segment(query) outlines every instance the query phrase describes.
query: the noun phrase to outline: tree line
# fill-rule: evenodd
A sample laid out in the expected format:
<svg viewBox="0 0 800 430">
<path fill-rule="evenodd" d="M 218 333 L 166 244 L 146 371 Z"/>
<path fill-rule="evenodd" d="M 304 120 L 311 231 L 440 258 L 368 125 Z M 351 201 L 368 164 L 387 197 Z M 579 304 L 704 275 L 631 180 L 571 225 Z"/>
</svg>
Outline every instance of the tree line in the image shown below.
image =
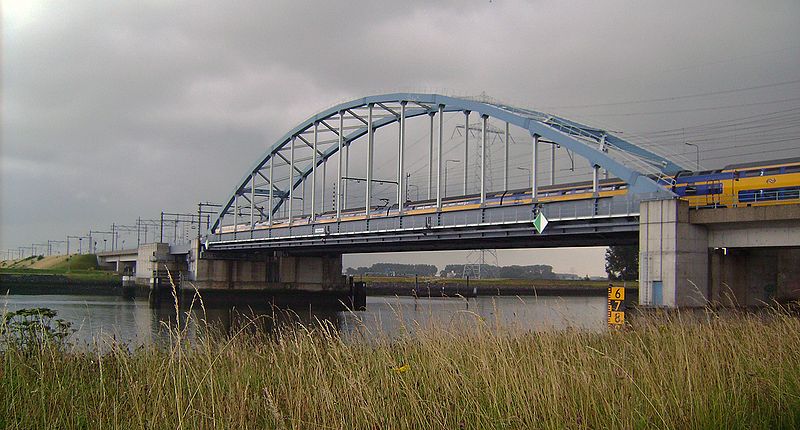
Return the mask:
<svg viewBox="0 0 800 430">
<path fill-rule="evenodd" d="M 421 264 L 381 263 L 376 263 L 368 267 L 346 268 L 346 275 L 372 275 L 395 276 L 433 276 L 437 275 L 445 277 L 461 277 L 464 272 L 465 264 L 448 264 L 440 271 L 435 265 Z M 506 266 L 482 265 L 480 269 L 482 277 L 487 278 L 532 279 L 556 279 L 575 278 L 575 275 L 562 274 L 554 273 L 551 265 L 532 265 L 522 266 L 518 265 Z"/>
<path fill-rule="evenodd" d="M 363 275 L 406 276 L 424 276 L 461 277 L 464 272 L 465 264 L 448 264 L 440 272 L 437 266 L 429 264 L 376 263 L 368 267 L 347 268 L 345 273 L 352 276 Z M 638 280 L 638 245 L 629 246 L 611 246 L 606 250 L 605 259 L 605 269 L 609 280 Z M 519 265 L 505 266 L 484 265 L 480 267 L 482 278 L 528 279 L 577 279 L 578 275 L 554 273 L 551 265 Z"/>
</svg>

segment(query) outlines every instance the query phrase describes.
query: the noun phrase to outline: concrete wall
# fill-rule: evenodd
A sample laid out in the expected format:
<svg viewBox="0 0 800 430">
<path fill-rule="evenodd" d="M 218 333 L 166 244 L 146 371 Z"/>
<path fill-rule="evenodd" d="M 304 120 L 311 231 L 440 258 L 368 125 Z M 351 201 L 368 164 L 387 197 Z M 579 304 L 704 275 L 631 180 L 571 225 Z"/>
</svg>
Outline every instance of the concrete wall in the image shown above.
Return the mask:
<svg viewBox="0 0 800 430">
<path fill-rule="evenodd" d="M 793 247 L 800 246 L 800 205 L 778 205 L 774 206 L 725 208 L 714 209 L 694 210 L 690 211 L 690 222 L 699 225 L 703 225 L 708 229 L 709 237 L 708 247 L 713 248 L 780 247 Z"/>
<path fill-rule="evenodd" d="M 193 262 L 195 269 L 192 284 L 199 290 L 269 290 L 280 291 L 291 290 L 312 292 L 319 291 L 343 291 L 346 287 L 345 279 L 342 275 L 342 255 L 306 256 L 287 256 L 259 253 L 248 255 L 244 254 L 221 256 L 206 255 Z"/>
<path fill-rule="evenodd" d="M 642 201 L 640 208 L 640 303 L 646 305 L 676 307 L 712 304 L 726 306 L 757 306 L 767 303 L 800 299 L 800 205 L 689 210 L 687 202 L 679 200 Z M 655 292 L 660 281 L 663 300 L 657 300 Z"/>
<path fill-rule="evenodd" d="M 171 255 L 169 251 L 169 244 L 163 243 L 152 243 L 148 244 L 144 244 L 140 246 L 136 263 L 136 275 L 137 283 L 148 284 L 155 269 L 161 270 L 168 269 L 175 275 L 182 269 L 180 262 Z"/>
<path fill-rule="evenodd" d="M 201 259 L 196 262 L 197 271 L 194 276 L 194 280 L 190 281 L 198 290 L 231 289 L 251 290 L 269 288 L 268 275 L 268 261 L 264 260 L 232 260 L 210 259 Z"/>
<path fill-rule="evenodd" d="M 128 250 L 124 253 L 120 252 L 110 252 L 97 254 L 98 265 L 108 270 L 112 270 L 121 273 L 124 271 L 130 271 L 135 268 L 138 255 L 138 250 Z"/>
<path fill-rule="evenodd" d="M 765 221 L 760 225 L 756 223 L 722 224 L 707 224 L 709 235 L 709 248 L 720 248 L 725 247 L 734 248 L 757 247 L 790 247 L 800 245 L 800 222 L 784 221 Z"/>
<path fill-rule="evenodd" d="M 687 306 L 701 306 L 707 304 L 708 278 L 708 249 L 706 228 L 689 224 L 688 203 L 681 200 L 658 200 L 656 201 L 643 201 L 640 206 L 640 281 L 639 298 L 640 304 L 656 306 L 678 307 Z M 661 301 L 655 296 L 654 285 L 661 283 Z"/>
<path fill-rule="evenodd" d="M 710 300 L 712 304 L 724 306 L 754 306 L 800 299 L 800 248 L 722 248 L 711 250 L 711 271 Z"/>
<path fill-rule="evenodd" d="M 316 291 L 332 289 L 336 289 L 344 286 L 344 282 L 342 274 L 342 259 L 341 255 L 328 255 L 324 256 L 285 256 L 280 258 L 279 262 L 280 278 L 280 282 L 290 285 L 294 289 L 299 289 L 309 291 Z"/>
</svg>

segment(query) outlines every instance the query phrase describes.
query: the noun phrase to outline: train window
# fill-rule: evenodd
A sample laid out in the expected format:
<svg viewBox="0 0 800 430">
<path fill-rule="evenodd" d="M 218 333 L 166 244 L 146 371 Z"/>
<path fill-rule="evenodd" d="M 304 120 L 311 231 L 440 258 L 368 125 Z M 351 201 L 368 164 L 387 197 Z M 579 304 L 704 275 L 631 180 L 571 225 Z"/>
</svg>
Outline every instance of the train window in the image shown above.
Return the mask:
<svg viewBox="0 0 800 430">
<path fill-rule="evenodd" d="M 800 165 L 794 165 L 792 166 L 786 166 L 784 169 L 784 173 L 799 173 L 800 171 Z"/>
<path fill-rule="evenodd" d="M 739 192 L 738 196 L 738 200 L 742 202 L 750 202 L 755 201 L 757 200 L 757 196 L 761 193 L 761 190 L 744 190 Z"/>
<path fill-rule="evenodd" d="M 785 189 L 779 190 L 777 200 L 787 200 L 796 199 L 800 198 L 800 188 L 789 188 Z"/>
<path fill-rule="evenodd" d="M 749 170 L 740 172 L 740 176 L 743 177 L 750 177 L 761 176 L 761 172 L 760 168 L 759 170 Z"/>
<path fill-rule="evenodd" d="M 770 176 L 780 174 L 780 168 L 770 168 L 762 171 L 762 175 L 760 176 Z"/>
</svg>

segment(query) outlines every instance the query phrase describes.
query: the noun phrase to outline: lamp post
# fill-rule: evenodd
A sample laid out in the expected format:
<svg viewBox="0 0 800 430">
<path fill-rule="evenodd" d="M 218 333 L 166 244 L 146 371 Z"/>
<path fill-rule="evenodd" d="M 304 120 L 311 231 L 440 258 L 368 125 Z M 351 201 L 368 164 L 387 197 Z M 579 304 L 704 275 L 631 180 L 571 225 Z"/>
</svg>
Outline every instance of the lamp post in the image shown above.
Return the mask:
<svg viewBox="0 0 800 430">
<path fill-rule="evenodd" d="M 700 169 L 700 159 L 699 146 L 695 144 L 689 142 L 685 142 L 685 145 L 694 147 L 696 151 L 696 168 L 698 172 Z"/>
<path fill-rule="evenodd" d="M 447 177 L 448 163 L 452 162 L 454 163 L 458 163 L 462 162 L 460 160 L 452 159 L 447 159 L 446 161 L 445 159 L 444 179 L 443 183 L 444 187 L 444 191 L 443 193 L 446 197 L 447 193 Z"/>
</svg>

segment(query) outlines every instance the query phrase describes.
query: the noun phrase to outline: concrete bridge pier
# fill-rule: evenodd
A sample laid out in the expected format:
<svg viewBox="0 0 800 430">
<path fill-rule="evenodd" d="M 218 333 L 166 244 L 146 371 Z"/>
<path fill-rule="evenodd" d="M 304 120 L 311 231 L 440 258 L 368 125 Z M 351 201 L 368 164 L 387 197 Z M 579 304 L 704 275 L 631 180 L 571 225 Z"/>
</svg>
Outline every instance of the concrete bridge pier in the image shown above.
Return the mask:
<svg viewBox="0 0 800 430">
<path fill-rule="evenodd" d="M 248 251 L 217 253 L 210 251 L 201 252 L 199 259 L 195 248 L 189 255 L 190 272 L 187 280 L 200 291 L 263 291 L 277 293 L 328 293 L 333 296 L 346 295 L 350 291 L 346 276 L 342 276 L 342 254 L 306 255 L 292 255 L 283 253 L 266 251 Z"/>
<path fill-rule="evenodd" d="M 643 305 L 671 307 L 703 306 L 708 303 L 708 272 L 709 264 L 707 231 L 702 227 L 693 225 L 689 222 L 688 202 L 676 199 L 663 200 L 642 201 L 640 205 L 639 256 L 640 274 L 639 303 Z"/>
<path fill-rule="evenodd" d="M 675 199 L 667 200 L 643 201 L 640 206 L 640 277 L 639 300 L 641 305 L 671 307 L 713 306 L 756 306 L 800 299 L 800 205 L 749 206 L 700 209 L 689 209 L 687 201 Z"/>
</svg>

